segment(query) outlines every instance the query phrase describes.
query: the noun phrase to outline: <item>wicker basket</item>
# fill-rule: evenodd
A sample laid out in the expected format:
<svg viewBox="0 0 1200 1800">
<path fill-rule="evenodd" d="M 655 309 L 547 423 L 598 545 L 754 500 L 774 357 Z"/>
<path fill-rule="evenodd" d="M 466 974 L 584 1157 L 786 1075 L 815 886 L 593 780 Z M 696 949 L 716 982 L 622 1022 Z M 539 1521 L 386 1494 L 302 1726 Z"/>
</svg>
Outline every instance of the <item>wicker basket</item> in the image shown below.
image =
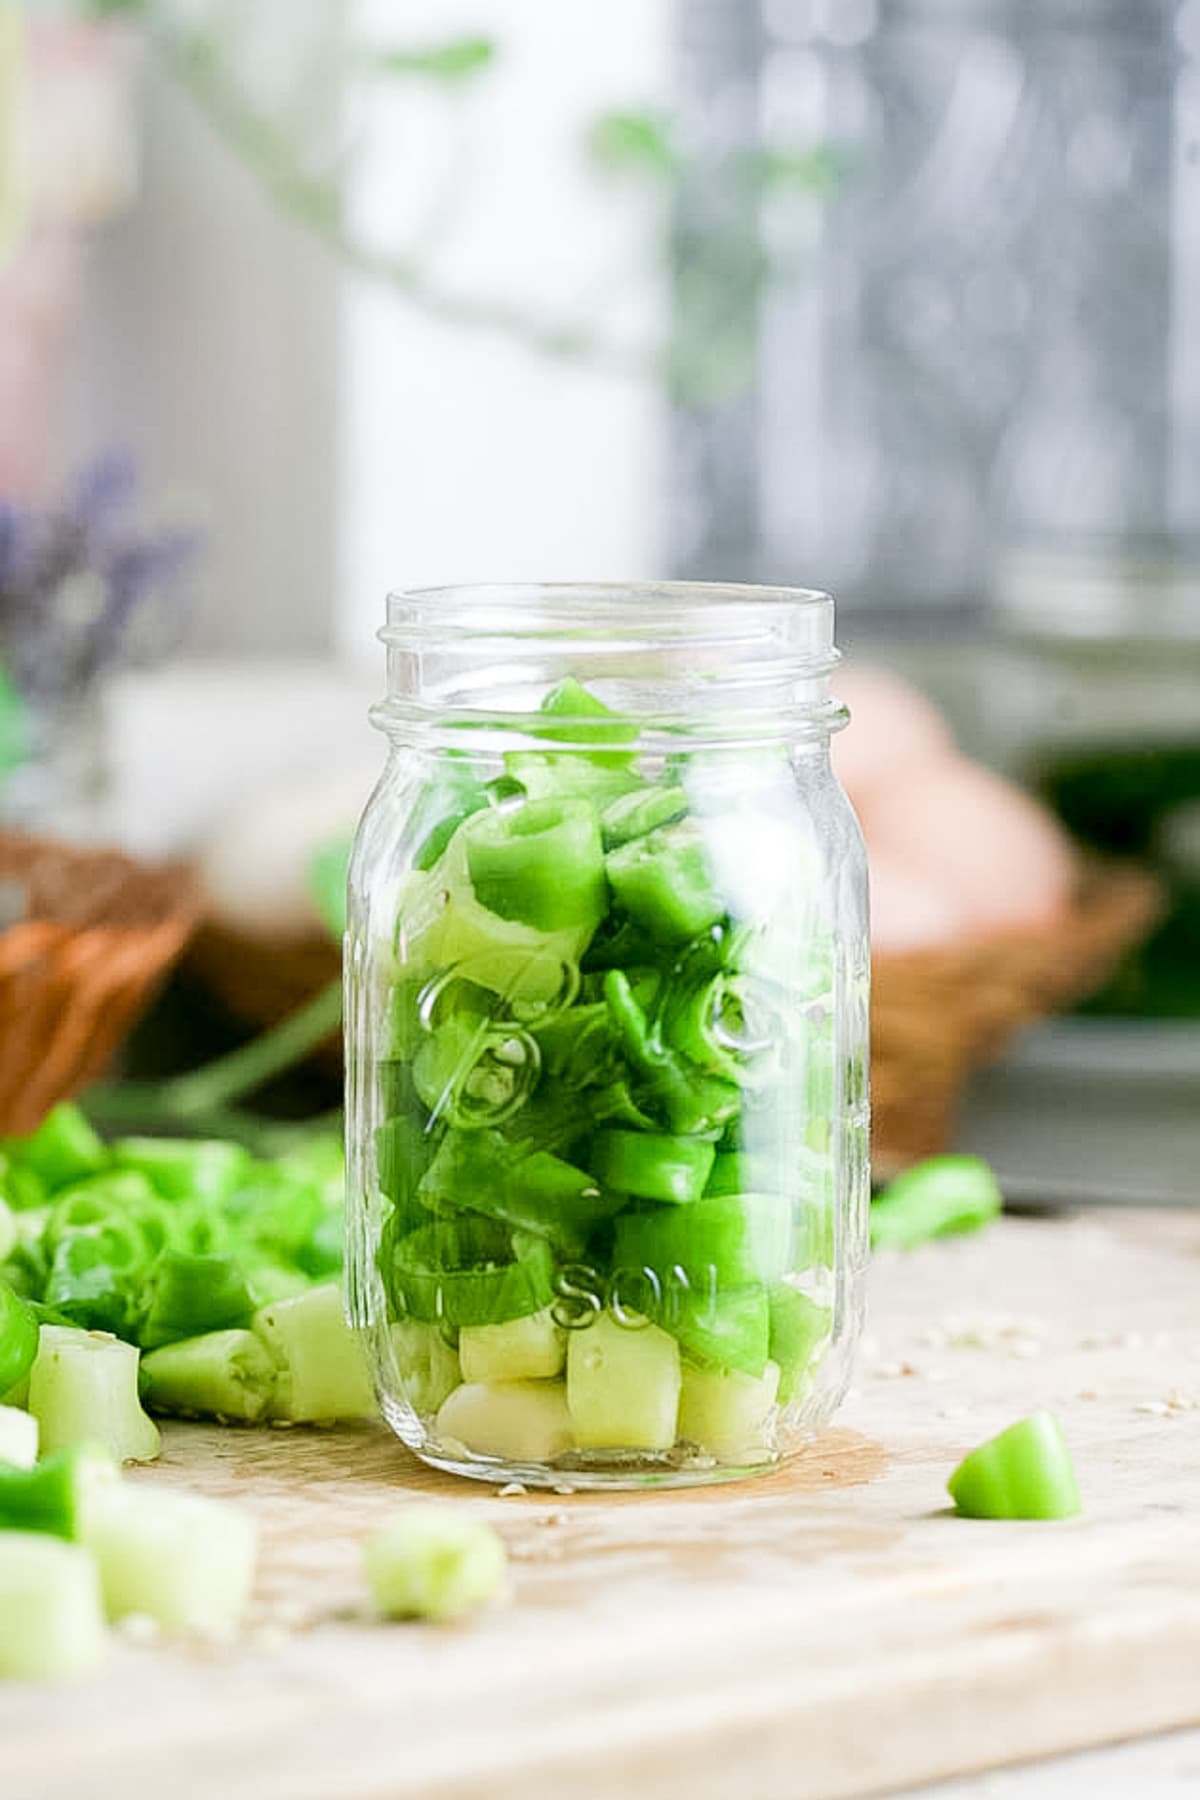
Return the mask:
<svg viewBox="0 0 1200 1800">
<path fill-rule="evenodd" d="M 143 865 L 117 852 L 80 849 L 0 831 L 0 905 L 13 922 L 0 932 L 0 1134 L 33 1131 L 51 1105 L 81 1089 L 101 1074 L 188 941 L 200 917 L 200 900 L 190 873 L 183 867 Z"/>
<path fill-rule="evenodd" d="M 877 1172 L 884 1174 L 944 1148 L 950 1139 L 956 1102 L 971 1068 L 994 1059 L 1014 1032 L 1041 1017 L 1065 1009 L 1102 985 L 1124 952 L 1144 937 L 1157 915 L 1161 899 L 1155 881 L 1137 870 L 1098 866 L 1089 870 L 1071 909 L 1051 927 L 908 955 L 878 958 L 873 969 L 872 1038 L 873 1154 Z"/>
<path fill-rule="evenodd" d="M 955 1105 L 970 1069 L 995 1057 L 1014 1031 L 1040 1017 L 1067 1007 L 1101 985 L 1121 955 L 1144 935 L 1158 911 L 1158 891 L 1152 879 L 1135 870 L 1112 866 L 1090 869 L 1072 908 L 1050 928 L 918 953 L 876 958 L 872 976 L 873 1155 L 877 1171 L 885 1174 L 947 1146 Z M 210 923 L 196 936 L 189 961 L 233 1015 L 256 1027 L 272 1023 L 296 1009 L 338 974 L 338 954 L 328 940 L 276 943 L 235 934 Z M 334 1038 L 321 1050 L 323 1063 L 337 1068 L 341 1045 Z"/>
</svg>

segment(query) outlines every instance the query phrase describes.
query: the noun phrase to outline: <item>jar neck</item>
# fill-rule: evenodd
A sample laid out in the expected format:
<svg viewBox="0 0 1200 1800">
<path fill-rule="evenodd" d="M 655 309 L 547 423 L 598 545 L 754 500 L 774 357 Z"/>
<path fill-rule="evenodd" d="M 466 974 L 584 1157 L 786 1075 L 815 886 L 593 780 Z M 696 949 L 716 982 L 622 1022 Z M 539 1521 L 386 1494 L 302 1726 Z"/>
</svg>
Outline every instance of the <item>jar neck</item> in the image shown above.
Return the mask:
<svg viewBox="0 0 1200 1800">
<path fill-rule="evenodd" d="M 401 742 L 436 731 L 440 737 L 527 736 L 534 717 L 542 743 L 560 731 L 563 744 L 579 746 L 581 726 L 596 731 L 596 715 L 560 703 L 550 718 L 541 710 L 547 695 L 565 682 L 578 683 L 644 740 L 686 738 L 703 743 L 734 743 L 827 738 L 846 717 L 830 693 L 830 677 L 838 659 L 833 640 L 833 603 L 826 594 L 804 590 L 690 583 L 658 584 L 477 586 L 395 593 L 388 598 L 388 623 L 380 635 L 388 650 L 388 693 L 373 715 L 375 723 Z"/>
</svg>

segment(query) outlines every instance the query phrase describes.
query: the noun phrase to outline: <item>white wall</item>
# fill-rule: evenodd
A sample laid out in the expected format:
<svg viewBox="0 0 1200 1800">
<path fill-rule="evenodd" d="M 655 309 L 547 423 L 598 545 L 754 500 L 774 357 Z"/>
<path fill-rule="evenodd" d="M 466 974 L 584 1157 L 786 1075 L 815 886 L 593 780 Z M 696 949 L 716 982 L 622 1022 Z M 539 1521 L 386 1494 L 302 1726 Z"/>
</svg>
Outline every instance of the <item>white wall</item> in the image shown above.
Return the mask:
<svg viewBox="0 0 1200 1800">
<path fill-rule="evenodd" d="M 65 408 L 64 461 L 107 440 L 131 441 L 143 454 L 152 486 L 184 484 L 207 499 L 213 546 L 193 647 L 214 652 L 341 650 L 369 656 L 389 586 L 479 578 L 643 575 L 656 570 L 662 454 L 658 404 L 649 382 L 534 356 L 501 335 L 450 328 L 381 287 L 351 276 L 276 211 L 257 183 L 167 80 L 147 81 L 144 191 L 135 212 L 99 240 Z M 606 193 L 580 174 L 581 123 L 598 110 L 653 101 L 666 87 L 670 0 L 357 0 L 363 23 L 383 40 L 411 44 L 491 30 L 504 42 L 502 62 L 449 109 L 418 83 L 390 84 L 349 198 L 360 223 L 392 238 L 420 215 L 447 164 L 459 200 L 436 219 L 436 274 L 453 286 L 555 311 L 596 282 L 612 292 L 586 310 L 602 326 L 650 322 L 656 303 L 642 241 L 652 222 L 622 192 Z"/>
<path fill-rule="evenodd" d="M 338 270 L 326 253 L 280 215 L 245 168 L 215 136 L 189 99 L 151 70 L 145 85 L 143 182 L 139 202 L 127 218 L 96 239 L 78 337 L 66 385 L 62 461 L 69 463 L 112 441 L 132 444 L 143 457 L 149 493 L 181 486 L 204 504 L 211 538 L 190 646 L 202 651 L 311 651 L 331 644 L 336 593 Z"/>
<path fill-rule="evenodd" d="M 344 289 L 342 320 L 342 643 L 357 654 L 380 623 L 388 588 L 466 580 L 638 576 L 658 572 L 664 448 L 660 405 L 651 381 L 536 356 L 498 334 L 465 332 L 435 321 L 381 289 L 357 282 Z M 436 267 L 447 284 L 511 300 L 536 313 L 568 313 L 580 294 L 606 282 L 613 297 L 585 308 L 602 329 L 645 335 L 653 327 L 659 303 L 641 245 L 654 219 L 582 175 L 578 149 L 582 123 L 599 111 L 660 100 L 667 88 L 671 10 L 665 0 L 621 0 L 556 6 L 537 0 L 368 0 L 361 14 L 373 30 L 409 41 L 452 37 L 456 31 L 494 30 L 504 43 L 503 61 L 473 100 L 466 161 L 469 196 Z M 381 231 L 411 203 L 413 162 L 426 174 L 447 152 L 431 107 L 415 117 L 409 101 L 383 127 L 353 196 L 362 227 Z"/>
</svg>

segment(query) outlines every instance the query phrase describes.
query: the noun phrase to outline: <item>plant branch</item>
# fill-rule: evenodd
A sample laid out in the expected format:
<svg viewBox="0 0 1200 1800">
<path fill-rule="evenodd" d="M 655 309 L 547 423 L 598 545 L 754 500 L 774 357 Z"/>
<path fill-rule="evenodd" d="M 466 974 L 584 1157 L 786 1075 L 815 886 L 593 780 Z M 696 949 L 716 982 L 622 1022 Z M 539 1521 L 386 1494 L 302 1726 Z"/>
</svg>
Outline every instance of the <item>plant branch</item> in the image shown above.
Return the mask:
<svg viewBox="0 0 1200 1800">
<path fill-rule="evenodd" d="M 342 984 L 339 978 L 289 1017 L 243 1046 L 193 1072 L 169 1080 L 156 1086 L 161 1106 L 181 1122 L 228 1106 L 298 1063 L 335 1033 L 342 1019 Z"/>
<path fill-rule="evenodd" d="M 654 352 L 622 345 L 578 320 L 540 318 L 517 304 L 460 293 L 439 285 L 411 254 L 366 243 L 347 227 L 337 182 L 308 173 L 298 162 L 287 140 L 227 76 L 211 42 L 201 33 L 184 34 L 156 20 L 150 27 L 151 40 L 162 64 L 189 95 L 221 137 L 257 172 L 278 204 L 329 247 L 353 270 L 390 286 L 414 304 L 452 325 L 502 333 L 547 356 L 583 359 L 614 372 L 636 376 L 654 365 Z"/>
</svg>

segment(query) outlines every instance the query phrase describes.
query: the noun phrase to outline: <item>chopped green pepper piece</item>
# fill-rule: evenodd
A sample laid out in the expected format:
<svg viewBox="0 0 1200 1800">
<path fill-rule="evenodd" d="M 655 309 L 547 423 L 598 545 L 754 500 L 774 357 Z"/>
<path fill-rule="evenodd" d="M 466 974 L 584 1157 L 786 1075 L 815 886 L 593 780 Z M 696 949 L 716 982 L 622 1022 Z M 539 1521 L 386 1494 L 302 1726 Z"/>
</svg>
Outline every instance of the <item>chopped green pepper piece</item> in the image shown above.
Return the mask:
<svg viewBox="0 0 1200 1800">
<path fill-rule="evenodd" d="M 599 977 L 602 985 L 603 974 L 610 969 L 621 969 L 627 971 L 647 965 L 654 957 L 662 955 L 663 946 L 654 943 L 642 929 L 614 912 L 609 912 L 581 954 L 580 964 L 586 978 Z"/>
<path fill-rule="evenodd" d="M 80 1109 L 69 1101 L 53 1107 L 36 1131 L 28 1138 L 7 1140 L 5 1150 L 21 1167 L 32 1172 L 49 1193 L 97 1173 L 109 1166 L 110 1156 L 103 1143 Z"/>
<path fill-rule="evenodd" d="M 749 1192 L 795 1197 L 797 1217 L 796 1267 L 833 1266 L 834 1248 L 834 1172 L 832 1161 L 797 1144 L 785 1142 L 773 1151 L 718 1150 L 706 1190 L 707 1195 Z"/>
<path fill-rule="evenodd" d="M 657 1272 L 681 1271 L 691 1289 L 700 1295 L 779 1279 L 790 1267 L 794 1235 L 790 1209 L 775 1196 L 742 1195 L 702 1197 L 685 1208 L 669 1207 L 620 1214 L 616 1223 L 615 1263 L 621 1268 L 644 1268 Z"/>
<path fill-rule="evenodd" d="M 131 1615 L 148 1616 L 163 1630 L 229 1639 L 241 1623 L 249 1603 L 257 1554 L 257 1527 L 252 1517 L 239 1506 L 192 1492 L 123 1482 L 102 1488 L 85 1510 L 82 1541 L 98 1565 L 106 1613 L 113 1622 Z"/>
<path fill-rule="evenodd" d="M 567 676 L 546 693 L 541 703 L 540 712 L 556 721 L 553 731 L 555 739 L 575 744 L 593 746 L 586 759 L 601 767 L 628 768 L 634 760 L 634 753 L 628 749 L 603 748 L 636 743 L 638 728 L 636 723 L 623 719 L 573 677 Z"/>
<path fill-rule="evenodd" d="M 676 823 L 686 816 L 688 809 L 688 800 L 683 788 L 673 786 L 663 787 L 654 786 L 639 788 L 610 802 L 601 812 L 601 829 L 605 851 L 612 851 L 663 826 Z"/>
<path fill-rule="evenodd" d="M 700 1199 L 716 1155 L 712 1144 L 693 1138 L 634 1131 L 606 1130 L 595 1135 L 593 1165 L 598 1181 L 605 1187 L 650 1200 L 683 1204 Z"/>
<path fill-rule="evenodd" d="M 147 1255 L 160 1248 L 165 1243 L 172 1214 L 166 1203 L 157 1198 L 147 1179 L 139 1173 L 115 1170 L 61 1191 L 48 1211 L 43 1233 L 47 1249 L 53 1253 L 64 1239 L 78 1232 L 104 1226 L 116 1220 L 123 1221 L 140 1233 Z"/>
<path fill-rule="evenodd" d="M 674 1289 L 664 1325 L 677 1337 L 684 1352 L 696 1362 L 757 1377 L 761 1376 L 768 1359 L 770 1324 L 767 1291 L 760 1284 L 711 1292 Z"/>
<path fill-rule="evenodd" d="M 247 1323 L 256 1309 L 242 1262 L 236 1256 L 197 1254 L 169 1251 L 158 1261 L 150 1291 L 145 1321 L 139 1334 L 139 1343 L 148 1350 L 176 1340 Z"/>
<path fill-rule="evenodd" d="M 778 1010 L 767 1004 L 764 984 L 739 974 L 722 970 L 698 981 L 673 983 L 662 1009 L 662 1039 L 666 1046 L 708 1071 L 743 1084 L 758 1085 L 777 1071 L 785 1035 L 784 1021 Z"/>
<path fill-rule="evenodd" d="M 780 1368 L 778 1400 L 784 1406 L 801 1395 L 820 1348 L 828 1338 L 831 1320 L 830 1310 L 786 1282 L 778 1282 L 771 1287 L 769 1295 L 769 1315 L 770 1321 L 769 1356 Z"/>
<path fill-rule="evenodd" d="M 37 1532 L 72 1540 L 79 1536 L 83 1511 L 90 1490 L 94 1491 L 98 1482 L 113 1482 L 119 1477 L 113 1459 L 95 1447 L 81 1446 L 59 1452 L 24 1470 L 0 1463 L 0 1529 Z"/>
<path fill-rule="evenodd" d="M 570 1090 L 602 1084 L 613 1078 L 616 1068 L 616 1047 L 608 1007 L 601 1001 L 592 1004 L 571 1006 L 533 1029 L 532 1034 L 538 1046 L 542 1075 Z"/>
<path fill-rule="evenodd" d="M 673 1132 L 681 1134 L 710 1132 L 735 1116 L 741 1106 L 740 1093 L 735 1085 L 696 1069 L 654 1040 L 646 1014 L 636 998 L 629 979 L 622 971 L 613 969 L 605 974 L 604 994 L 621 1049 L 638 1080 L 634 1098 L 661 1117 Z"/>
<path fill-rule="evenodd" d="M 509 1025 L 494 1025 L 486 1018 L 466 1012 L 455 1014 L 423 1041 L 411 1065 L 415 1091 L 436 1119 L 464 1129 L 483 1128 L 502 1124 L 524 1105 L 536 1084 L 541 1067 L 537 1044 L 528 1033 Z"/>
<path fill-rule="evenodd" d="M 0 1267 L 0 1283 L 7 1284 L 25 1299 L 39 1300 L 44 1290 L 49 1267 L 49 1259 L 44 1242 L 40 1235 L 18 1240 L 7 1259 Z"/>
<path fill-rule="evenodd" d="M 532 1100 L 505 1125 L 502 1135 L 519 1153 L 529 1154 L 537 1150 L 547 1150 L 569 1162 L 575 1162 L 590 1134 L 595 1114 L 591 1091 L 572 1091 L 560 1086 L 542 1084 Z"/>
<path fill-rule="evenodd" d="M 558 1006 L 577 978 L 577 960 L 593 933 L 594 921 L 586 916 L 554 932 L 491 912 L 476 895 L 468 870 L 466 833 L 473 828 L 471 820 L 456 834 L 434 871 L 410 875 L 401 908 L 397 954 L 401 965 L 411 970 L 411 980 L 451 972 L 455 981 L 466 978 L 500 996 L 507 1007 L 529 1018 L 536 1009 Z"/>
<path fill-rule="evenodd" d="M 14 1400 L 7 1403 L 0 1401 L 0 1463 L 23 1469 L 32 1468 L 38 1459 L 38 1427 L 36 1419 Z"/>
<path fill-rule="evenodd" d="M 489 805 L 489 796 L 485 787 L 473 785 L 461 795 L 459 804 L 430 830 L 418 849 L 414 858 L 414 867 L 422 872 L 433 868 L 460 826 L 469 818 Z"/>
<path fill-rule="evenodd" d="M 39 1329 L 37 1317 L 31 1305 L 6 1282 L 0 1282 L 0 1398 L 8 1394 L 27 1378 L 37 1353 Z"/>
<path fill-rule="evenodd" d="M 229 1329 L 169 1343 L 144 1355 L 140 1362 L 139 1387 L 143 1405 L 154 1412 L 209 1415 L 252 1423 L 264 1418 L 270 1406 L 276 1381 L 276 1367 L 263 1341 L 253 1331 Z"/>
<path fill-rule="evenodd" d="M 413 1209 L 419 1184 L 432 1159 L 435 1146 L 429 1134 L 417 1119 L 408 1115 L 387 1120 L 376 1132 L 376 1156 L 380 1189 L 399 1211 L 409 1212 Z"/>
<path fill-rule="evenodd" d="M 637 725 L 621 719 L 577 681 L 568 676 L 545 696 L 540 712 L 555 723 L 544 728 L 533 727 L 531 733 L 579 748 L 511 752 L 506 758 L 506 768 L 531 797 L 587 796 L 599 804 L 639 784 L 630 770 L 636 753 L 609 746 L 633 744 L 638 736 Z"/>
<path fill-rule="evenodd" d="M 149 1461 L 158 1456 L 161 1446 L 160 1433 L 141 1408 L 137 1392 L 138 1350 L 115 1336 L 44 1324 L 40 1331 L 37 1356 L 30 1374 L 28 1409 L 38 1420 L 43 1455 L 85 1444 L 100 1444 L 118 1461 Z"/>
<path fill-rule="evenodd" d="M 642 1131 L 656 1131 L 660 1122 L 654 1119 L 634 1100 L 627 1083 L 622 1080 L 613 1082 L 598 1090 L 594 1097 L 595 1117 L 617 1125 L 626 1126 Z"/>
<path fill-rule="evenodd" d="M 347 1322 L 341 1289 L 338 1283 L 324 1283 L 262 1307 L 253 1317 L 253 1332 L 261 1338 L 278 1366 L 271 1397 L 270 1417 L 296 1423 L 310 1423 L 370 1416 L 376 1411 L 372 1381 L 363 1343 Z"/>
<path fill-rule="evenodd" d="M 95 1560 L 83 1547 L 42 1534 L 14 1532 L 0 1534 L 0 1614 L 4 1628 L 0 1635 L 0 1680 L 44 1681 L 77 1678 L 93 1673 L 102 1662 L 108 1645 Z"/>
<path fill-rule="evenodd" d="M 542 1234 L 570 1253 L 577 1253 L 596 1224 L 611 1216 L 623 1204 L 622 1197 L 603 1193 L 593 1176 L 545 1150 L 526 1151 L 523 1145 L 510 1143 L 495 1133 L 448 1131 L 420 1185 L 419 1197 L 428 1208 L 487 1214 L 518 1228 Z"/>
<path fill-rule="evenodd" d="M 394 1291 L 407 1316 L 430 1323 L 464 1326 L 498 1323 L 542 1310 L 553 1299 L 553 1259 L 544 1238 L 520 1232 L 511 1235 L 494 1221 L 465 1216 L 460 1219 L 436 1220 L 399 1241 L 394 1250 Z"/>
<path fill-rule="evenodd" d="M 738 1150 L 717 1150 L 705 1189 L 706 1195 L 728 1195 L 750 1190 L 762 1192 L 772 1191 L 773 1181 L 762 1178 L 766 1172 L 767 1159 Z"/>
<path fill-rule="evenodd" d="M 239 1145 L 221 1140 L 198 1140 L 142 1137 L 119 1140 L 112 1150 L 122 1169 L 143 1174 L 157 1193 L 170 1200 L 192 1200 L 218 1205 L 227 1200 L 250 1173 L 253 1165 L 247 1152 Z"/>
<path fill-rule="evenodd" d="M 871 1238 L 873 1247 L 908 1249 L 933 1237 L 977 1230 L 997 1216 L 1003 1207 L 1001 1190 L 989 1166 L 980 1158 L 966 1154 L 932 1158 L 898 1175 L 874 1202 L 871 1209 Z"/>
<path fill-rule="evenodd" d="M 480 905 L 504 919 L 521 922 L 546 932 L 580 926 L 592 931 L 606 912 L 603 852 L 596 815 L 587 801 L 546 799 L 512 802 L 470 818 L 463 827 L 469 876 Z"/>
<path fill-rule="evenodd" d="M 969 1453 L 950 1477 L 947 1488 L 959 1514 L 972 1518 L 1046 1520 L 1074 1517 L 1082 1511 L 1076 1475 L 1059 1420 L 1043 1410 L 1020 1421 Z"/>
<path fill-rule="evenodd" d="M 344 1210 L 341 1208 L 324 1213 L 313 1228 L 306 1242 L 298 1246 L 294 1253 L 296 1264 L 305 1275 L 318 1282 L 340 1273 L 344 1267 L 346 1231 Z"/>
<path fill-rule="evenodd" d="M 479 1610 L 503 1591 L 507 1558 L 502 1540 L 488 1524 L 460 1515 L 451 1505 L 412 1505 L 395 1514 L 368 1538 L 363 1549 L 365 1577 L 375 1606 L 383 1616 L 440 1620 L 460 1617 Z"/>
<path fill-rule="evenodd" d="M 266 1163 L 252 1166 L 245 1179 L 221 1205 L 220 1212 L 240 1240 L 294 1261 L 308 1251 L 325 1218 L 334 1210 L 340 1226 L 342 1209 L 340 1195 L 331 1208 L 313 1177 L 305 1177 L 299 1165 L 288 1167 Z"/>
<path fill-rule="evenodd" d="M 701 833 L 695 823 L 688 820 L 653 831 L 610 852 L 605 859 L 605 870 L 618 904 L 631 920 L 657 942 L 668 945 L 682 944 L 721 920 L 725 908 L 712 885 L 704 861 Z"/>
<path fill-rule="evenodd" d="M 14 1154 L 0 1149 L 0 1199 L 13 1213 L 22 1213 L 43 1207 L 47 1197 L 47 1186 L 34 1170 L 23 1165 Z"/>
<path fill-rule="evenodd" d="M 54 1250 L 42 1300 L 78 1326 L 130 1338 L 136 1333 L 141 1309 L 141 1290 L 151 1268 L 152 1256 L 138 1224 L 113 1213 L 105 1223 L 77 1229 L 63 1236 Z"/>
</svg>

